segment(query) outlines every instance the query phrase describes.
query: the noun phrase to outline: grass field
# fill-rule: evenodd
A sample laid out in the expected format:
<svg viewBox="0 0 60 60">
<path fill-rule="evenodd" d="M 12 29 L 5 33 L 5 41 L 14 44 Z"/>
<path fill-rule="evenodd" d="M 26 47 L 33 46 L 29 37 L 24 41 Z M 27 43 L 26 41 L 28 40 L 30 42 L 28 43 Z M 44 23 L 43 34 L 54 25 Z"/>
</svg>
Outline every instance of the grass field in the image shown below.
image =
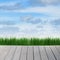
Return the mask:
<svg viewBox="0 0 60 60">
<path fill-rule="evenodd" d="M 60 38 L 0 38 L 0 45 L 60 45 Z"/>
</svg>

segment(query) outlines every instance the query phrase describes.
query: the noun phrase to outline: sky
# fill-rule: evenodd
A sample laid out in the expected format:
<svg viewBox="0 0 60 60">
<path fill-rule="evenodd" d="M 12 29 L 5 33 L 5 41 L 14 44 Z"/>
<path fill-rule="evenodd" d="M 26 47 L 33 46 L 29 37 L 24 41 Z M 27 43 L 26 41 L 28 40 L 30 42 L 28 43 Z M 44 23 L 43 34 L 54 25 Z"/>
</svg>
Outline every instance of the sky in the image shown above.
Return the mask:
<svg viewBox="0 0 60 60">
<path fill-rule="evenodd" d="M 0 37 L 29 37 L 27 38 L 32 37 L 40 37 L 38 38 L 45 37 L 60 37 L 60 0 L 0 0 Z"/>
</svg>

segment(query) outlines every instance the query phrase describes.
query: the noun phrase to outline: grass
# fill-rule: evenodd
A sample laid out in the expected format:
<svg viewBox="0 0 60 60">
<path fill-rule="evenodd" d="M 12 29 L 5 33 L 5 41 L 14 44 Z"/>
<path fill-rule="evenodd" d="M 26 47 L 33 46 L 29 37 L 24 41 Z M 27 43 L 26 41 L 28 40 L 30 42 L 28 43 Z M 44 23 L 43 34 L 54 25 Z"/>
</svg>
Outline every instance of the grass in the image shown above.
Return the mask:
<svg viewBox="0 0 60 60">
<path fill-rule="evenodd" d="M 60 38 L 0 38 L 0 45 L 60 45 Z"/>
</svg>

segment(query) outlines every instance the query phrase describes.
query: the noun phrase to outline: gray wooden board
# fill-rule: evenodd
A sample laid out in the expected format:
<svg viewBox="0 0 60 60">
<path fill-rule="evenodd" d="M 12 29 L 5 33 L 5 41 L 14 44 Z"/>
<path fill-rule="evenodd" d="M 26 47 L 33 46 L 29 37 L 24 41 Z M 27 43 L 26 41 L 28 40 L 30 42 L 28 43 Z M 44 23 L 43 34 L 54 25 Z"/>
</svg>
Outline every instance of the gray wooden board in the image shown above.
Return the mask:
<svg viewBox="0 0 60 60">
<path fill-rule="evenodd" d="M 21 51 L 21 46 L 17 46 L 17 48 L 13 58 L 13 60 L 19 60 L 20 59 Z"/>
<path fill-rule="evenodd" d="M 32 46 L 28 46 L 28 50 L 27 53 L 28 51 L 27 56 L 27 60 L 33 60 L 33 47 Z"/>
<path fill-rule="evenodd" d="M 39 47 L 41 54 L 41 59 L 44 60 L 48 60 L 45 50 L 43 46 L 39 46 Z"/>
<path fill-rule="evenodd" d="M 27 58 L 27 46 L 22 46 L 21 56 L 20 60 L 26 60 Z"/>
<path fill-rule="evenodd" d="M 1 46 L 0 49 L 0 60 L 4 60 L 5 58 L 5 57 L 10 49 L 10 45 L 9 47 L 5 46 Z"/>
<path fill-rule="evenodd" d="M 38 46 L 34 46 L 34 60 L 41 60 L 40 58 L 39 49 L 38 51 Z"/>
<path fill-rule="evenodd" d="M 55 47 L 60 54 L 60 46 L 55 46 Z"/>
<path fill-rule="evenodd" d="M 54 54 L 56 60 L 60 60 L 60 55 L 56 49 L 55 47 L 50 46 L 50 50 L 51 49 L 53 54 Z"/>
<path fill-rule="evenodd" d="M 46 48 L 45 46 L 46 52 L 48 56 L 48 60 L 55 60 L 54 56 L 52 52 L 49 47 L 50 46 L 46 46 Z"/>
<path fill-rule="evenodd" d="M 11 48 L 8 54 L 5 58 L 5 60 L 12 60 L 15 52 L 16 48 L 15 46 L 11 46 Z"/>
<path fill-rule="evenodd" d="M 59 54 L 60 50 L 60 46 L 0 46 L 0 60 L 60 60 L 60 52 Z"/>
</svg>

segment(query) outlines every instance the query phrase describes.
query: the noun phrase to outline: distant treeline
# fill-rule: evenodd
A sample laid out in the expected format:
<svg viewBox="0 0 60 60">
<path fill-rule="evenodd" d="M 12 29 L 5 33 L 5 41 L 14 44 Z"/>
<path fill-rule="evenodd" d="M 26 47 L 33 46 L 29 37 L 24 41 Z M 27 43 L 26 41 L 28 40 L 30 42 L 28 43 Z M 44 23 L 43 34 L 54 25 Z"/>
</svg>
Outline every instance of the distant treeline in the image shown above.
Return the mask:
<svg viewBox="0 0 60 60">
<path fill-rule="evenodd" d="M 60 45 L 60 38 L 0 38 L 0 45 Z"/>
</svg>

